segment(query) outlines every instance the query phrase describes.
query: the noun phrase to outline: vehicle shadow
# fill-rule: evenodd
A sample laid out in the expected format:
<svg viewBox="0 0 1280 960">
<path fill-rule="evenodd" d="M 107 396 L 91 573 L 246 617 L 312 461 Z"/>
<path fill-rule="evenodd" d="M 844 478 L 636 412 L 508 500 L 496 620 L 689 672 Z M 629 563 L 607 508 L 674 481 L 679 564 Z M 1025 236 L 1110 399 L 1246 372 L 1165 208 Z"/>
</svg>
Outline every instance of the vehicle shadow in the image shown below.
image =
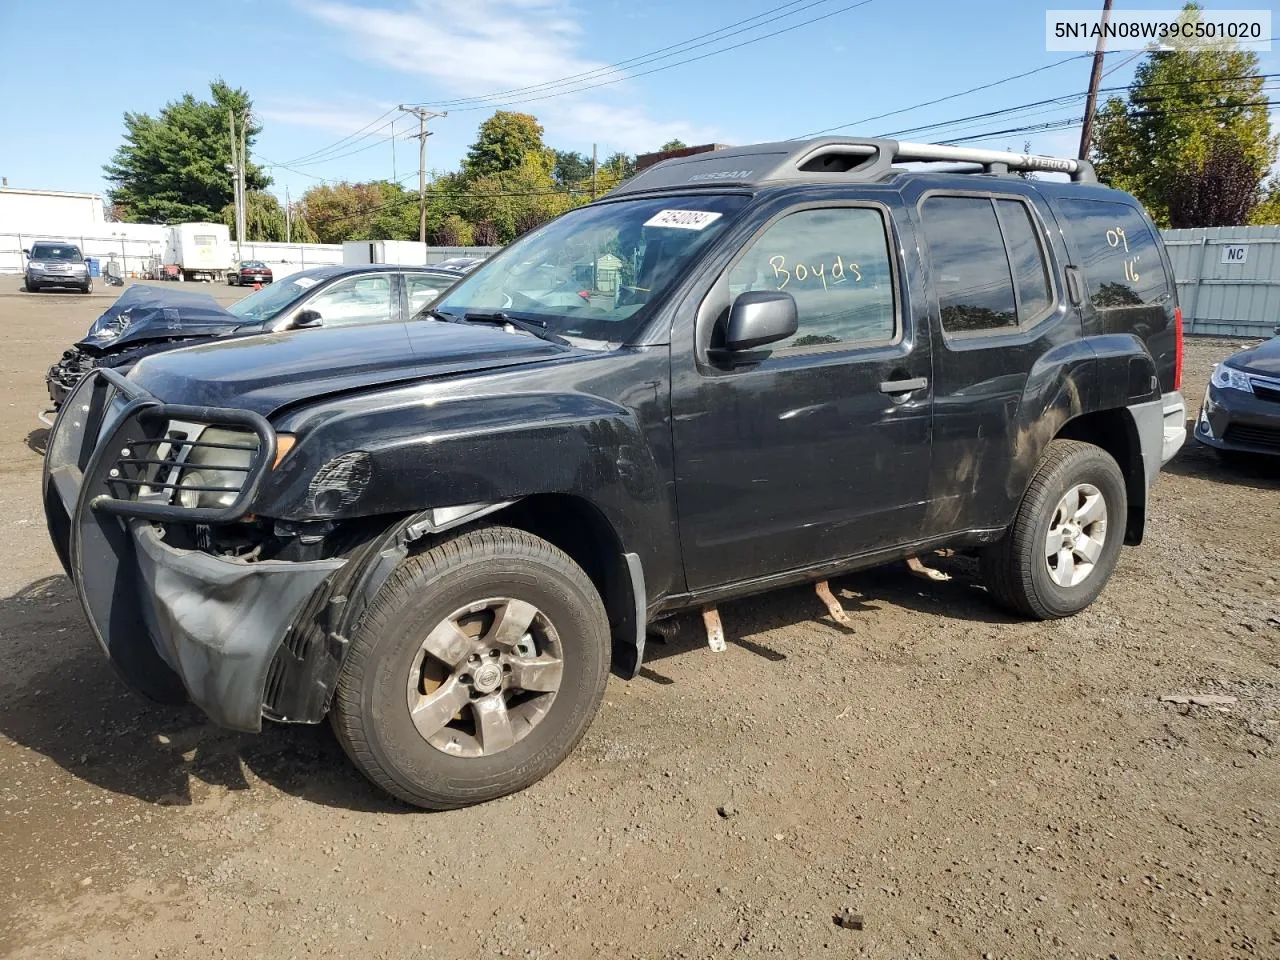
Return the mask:
<svg viewBox="0 0 1280 960">
<path fill-rule="evenodd" d="M 344 809 L 387 813 L 413 810 L 374 788 L 350 765 L 326 724 L 307 727 L 265 723 L 261 734 L 242 734 L 220 728 L 207 721 L 197 708 L 156 705 L 129 691 L 94 641 L 68 579 L 55 575 L 35 582 L 0 602 L 0 637 L 6 638 L 0 659 L 6 681 L 16 673 L 19 682 L 0 685 L 0 734 L 48 758 L 75 777 L 112 792 L 161 806 L 197 805 L 210 787 L 247 792 L 256 778 L 281 791 L 312 802 Z"/>
<path fill-rule="evenodd" d="M 49 433 L 49 428 L 42 427 L 30 431 L 26 437 L 25 442 L 28 448 L 42 457 L 44 457 Z"/>
<path fill-rule="evenodd" d="M 950 580 L 941 582 L 926 580 L 909 572 L 905 563 L 895 563 L 833 578 L 829 581 L 832 592 L 838 597 L 849 619 L 848 627 L 835 622 L 811 585 L 791 587 L 718 605 L 727 642 L 772 661 L 785 660 L 787 655 L 768 646 L 760 638 L 768 632 L 800 623 L 817 621 L 855 636 L 872 632 L 883 608 L 894 607 L 955 620 L 993 624 L 1015 624 L 1023 621 L 994 604 L 978 581 L 976 560 L 962 556 L 940 557 L 922 557 L 925 563 L 951 576 Z M 663 631 L 652 631 L 646 645 L 645 662 L 649 670 L 641 675 L 655 683 L 671 683 L 653 664 L 706 646 L 706 635 L 700 615 L 695 611 L 674 616 Z"/>
<path fill-rule="evenodd" d="M 1195 441 L 1192 435 L 1194 421 L 1189 419 L 1187 423 L 1187 441 L 1177 455 L 1163 467 L 1163 471 L 1181 476 L 1266 490 L 1280 490 L 1280 456 L 1247 455 L 1237 456 L 1224 460 L 1214 450 Z"/>
</svg>

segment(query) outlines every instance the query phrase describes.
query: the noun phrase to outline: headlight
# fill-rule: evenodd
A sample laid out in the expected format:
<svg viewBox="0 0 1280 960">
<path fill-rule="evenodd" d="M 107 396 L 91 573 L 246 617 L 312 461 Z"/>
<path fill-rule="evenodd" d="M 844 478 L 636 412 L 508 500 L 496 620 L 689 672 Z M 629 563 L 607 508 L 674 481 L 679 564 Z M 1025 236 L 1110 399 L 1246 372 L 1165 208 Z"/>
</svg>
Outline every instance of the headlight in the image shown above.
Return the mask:
<svg viewBox="0 0 1280 960">
<path fill-rule="evenodd" d="M 45 264 L 43 262 L 33 261 L 28 261 L 28 267 L 32 269 L 38 270 L 42 270 L 45 268 Z"/>
<path fill-rule="evenodd" d="M 177 504 L 187 508 L 202 508 L 225 509 L 234 503 L 244 485 L 259 444 L 258 436 L 253 432 L 209 426 L 200 433 L 197 446 L 193 446 L 185 460 L 177 494 Z"/>
<path fill-rule="evenodd" d="M 1228 366 L 1224 363 L 1220 363 L 1214 370 L 1211 379 L 1212 385 L 1219 388 L 1228 388 L 1253 393 L 1251 382 L 1244 372 Z"/>
</svg>

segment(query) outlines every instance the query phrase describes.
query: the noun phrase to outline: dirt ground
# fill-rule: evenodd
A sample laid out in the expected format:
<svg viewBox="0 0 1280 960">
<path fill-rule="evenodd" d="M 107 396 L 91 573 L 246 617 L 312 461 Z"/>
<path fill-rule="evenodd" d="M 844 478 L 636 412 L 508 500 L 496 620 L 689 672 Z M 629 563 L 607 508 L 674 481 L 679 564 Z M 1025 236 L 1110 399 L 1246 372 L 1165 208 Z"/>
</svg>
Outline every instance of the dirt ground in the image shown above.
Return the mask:
<svg viewBox="0 0 1280 960">
<path fill-rule="evenodd" d="M 221 732 L 191 710 L 156 708 L 127 693 L 97 650 L 46 538 L 38 491 L 44 370 L 117 293 L 25 295 L 11 276 L 0 282 L 0 956 L 28 958 L 553 957 L 863 956 L 874 957 L 1280 957 L 1280 749 L 1279 467 L 1228 470 L 1191 442 L 1156 486 L 1146 544 L 1124 551 L 1118 573 L 1099 601 L 1077 618 L 1043 625 L 1016 620 L 991 605 L 962 561 L 944 561 L 954 580 L 930 585 L 895 567 L 839 579 L 855 628 L 839 628 L 810 590 L 795 588 L 722 607 L 729 652 L 709 654 L 692 619 L 631 684 L 611 678 L 604 705 L 580 749 L 552 775 L 525 793 L 469 810 L 434 815 L 399 806 L 366 783 L 345 760 L 327 728 L 269 726 L 260 737 Z M 1185 396 L 1197 408 L 1211 367 L 1240 344 L 1198 340 L 1188 345 Z M 1161 703 L 1166 694 L 1220 694 L 1237 700 L 1223 709 Z M 846 908 L 863 917 L 862 930 L 840 928 L 832 918 Z"/>
</svg>

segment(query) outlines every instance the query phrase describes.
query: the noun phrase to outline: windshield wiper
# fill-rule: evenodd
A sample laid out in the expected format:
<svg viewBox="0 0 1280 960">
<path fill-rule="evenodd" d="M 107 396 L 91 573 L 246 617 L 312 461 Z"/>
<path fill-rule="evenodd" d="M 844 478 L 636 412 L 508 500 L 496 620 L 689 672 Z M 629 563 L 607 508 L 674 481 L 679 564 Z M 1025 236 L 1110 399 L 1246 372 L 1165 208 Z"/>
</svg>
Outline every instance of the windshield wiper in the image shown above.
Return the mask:
<svg viewBox="0 0 1280 960">
<path fill-rule="evenodd" d="M 567 347 L 571 346 L 569 341 L 548 330 L 546 321 L 521 319 L 501 311 L 491 312 L 469 312 L 464 315 L 465 322 L 483 323 L 498 325 L 509 325 L 547 341 Z"/>
</svg>

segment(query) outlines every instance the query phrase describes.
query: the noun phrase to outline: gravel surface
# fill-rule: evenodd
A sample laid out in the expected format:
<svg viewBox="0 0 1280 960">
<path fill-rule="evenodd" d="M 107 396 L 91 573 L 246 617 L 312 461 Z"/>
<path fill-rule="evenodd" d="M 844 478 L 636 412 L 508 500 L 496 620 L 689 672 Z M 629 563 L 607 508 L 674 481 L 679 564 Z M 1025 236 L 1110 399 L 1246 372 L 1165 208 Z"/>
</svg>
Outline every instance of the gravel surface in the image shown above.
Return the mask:
<svg viewBox="0 0 1280 960">
<path fill-rule="evenodd" d="M 1052 624 L 1022 622 L 991 605 L 963 558 L 938 561 L 954 580 L 929 584 L 894 566 L 832 581 L 852 617 L 852 630 L 835 625 L 810 589 L 785 590 L 721 607 L 730 648 L 720 657 L 705 651 L 695 618 L 684 620 L 634 683 L 611 679 L 599 717 L 575 755 L 530 791 L 477 808 L 434 815 L 405 808 L 371 788 L 346 762 L 327 728 L 270 726 L 258 737 L 219 731 L 194 711 L 149 706 L 126 692 L 96 647 L 45 535 L 38 491 L 44 370 L 118 292 L 26 295 L 0 277 L 0 544 L 0 955 L 26 958 L 549 957 L 861 956 L 880 957 L 1280 957 L 1277 826 L 1280 816 L 1280 593 L 1275 548 L 1280 527 L 1280 466 L 1228 470 L 1191 442 L 1155 488 L 1146 544 L 1125 550 L 1113 583 L 1087 612 Z M 1196 408 L 1212 365 L 1241 344 L 1197 339 L 1187 345 L 1186 398 Z"/>
</svg>

